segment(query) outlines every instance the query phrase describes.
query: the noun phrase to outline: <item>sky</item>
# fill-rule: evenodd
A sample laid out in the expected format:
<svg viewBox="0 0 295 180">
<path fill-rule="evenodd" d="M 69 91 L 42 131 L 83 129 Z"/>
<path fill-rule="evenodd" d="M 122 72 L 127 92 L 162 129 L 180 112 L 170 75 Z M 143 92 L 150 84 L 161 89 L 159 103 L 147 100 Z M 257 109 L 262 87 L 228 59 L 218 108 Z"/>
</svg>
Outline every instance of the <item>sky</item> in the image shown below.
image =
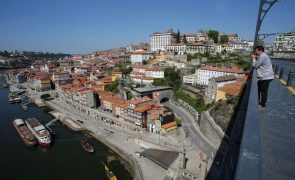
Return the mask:
<svg viewBox="0 0 295 180">
<path fill-rule="evenodd" d="M 69 53 L 73 54 L 84 53 L 90 53 L 95 51 L 124 46 L 130 44 L 135 44 L 141 42 L 149 42 L 150 35 L 154 32 L 163 32 L 172 27 L 174 31 L 178 30 L 182 33 L 195 33 L 200 29 L 208 30 L 213 29 L 226 33 L 236 33 L 246 40 L 253 40 L 257 18 L 259 4 L 259 0 L 145 0 L 147 1 L 139 0 L 0 0 L 0 51 L 7 50 L 15 50 L 38 51 L 58 53 Z M 295 0 L 281 0 L 281 2 L 275 4 L 267 14 L 261 28 L 261 33 L 284 32 L 289 32 L 295 29 Z M 273 42 L 273 37 L 267 40 Z"/>
</svg>

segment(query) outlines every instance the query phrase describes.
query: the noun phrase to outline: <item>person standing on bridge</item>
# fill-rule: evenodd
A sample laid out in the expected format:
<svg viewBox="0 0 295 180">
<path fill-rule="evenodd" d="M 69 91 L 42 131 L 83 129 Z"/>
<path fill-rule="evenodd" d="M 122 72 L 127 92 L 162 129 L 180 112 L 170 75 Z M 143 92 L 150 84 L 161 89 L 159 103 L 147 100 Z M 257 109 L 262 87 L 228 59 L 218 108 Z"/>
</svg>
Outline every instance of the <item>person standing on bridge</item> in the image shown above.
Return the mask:
<svg viewBox="0 0 295 180">
<path fill-rule="evenodd" d="M 257 71 L 258 89 L 258 94 L 259 110 L 264 110 L 267 102 L 268 90 L 269 85 L 270 83 L 274 78 L 274 74 L 271 61 L 269 57 L 264 51 L 264 47 L 262 46 L 257 46 L 256 48 L 255 46 L 254 52 L 252 56 L 252 64 L 253 68 Z"/>
</svg>

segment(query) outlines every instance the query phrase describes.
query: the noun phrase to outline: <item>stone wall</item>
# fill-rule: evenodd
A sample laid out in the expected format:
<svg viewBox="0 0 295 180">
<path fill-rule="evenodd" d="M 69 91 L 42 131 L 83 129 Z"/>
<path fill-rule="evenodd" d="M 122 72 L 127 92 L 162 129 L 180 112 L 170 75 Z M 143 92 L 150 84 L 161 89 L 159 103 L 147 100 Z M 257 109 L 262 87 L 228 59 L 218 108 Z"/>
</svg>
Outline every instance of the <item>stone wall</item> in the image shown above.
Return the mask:
<svg viewBox="0 0 295 180">
<path fill-rule="evenodd" d="M 221 142 L 224 135 L 224 133 L 219 126 L 218 126 L 210 115 L 208 111 L 205 111 L 201 113 L 201 117 L 199 121 L 200 130 L 208 140 L 212 142 L 213 145 L 219 146 Z"/>
</svg>

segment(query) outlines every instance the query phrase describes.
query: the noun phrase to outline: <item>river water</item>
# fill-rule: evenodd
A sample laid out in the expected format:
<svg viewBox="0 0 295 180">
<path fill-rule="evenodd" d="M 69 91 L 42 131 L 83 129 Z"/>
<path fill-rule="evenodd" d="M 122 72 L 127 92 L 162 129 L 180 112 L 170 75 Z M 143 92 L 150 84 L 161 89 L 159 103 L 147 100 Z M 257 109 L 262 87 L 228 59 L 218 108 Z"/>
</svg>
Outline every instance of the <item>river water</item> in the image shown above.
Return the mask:
<svg viewBox="0 0 295 180">
<path fill-rule="evenodd" d="M 272 61 L 273 65 L 277 65 L 278 67 L 277 75 L 279 75 L 281 69 L 283 66 L 284 70 L 283 79 L 287 81 L 288 77 L 290 71 L 295 72 L 295 60 L 284 61 L 280 59 L 272 59 Z M 295 87 L 295 74 L 294 77 L 292 81 L 292 86 Z"/>
<path fill-rule="evenodd" d="M 114 160 L 116 156 L 107 147 L 85 134 L 74 132 L 59 124 L 57 124 L 51 127 L 56 133 L 55 141 L 51 148 L 46 149 L 39 146 L 33 147 L 26 147 L 17 132 L 12 123 L 15 118 L 21 118 L 25 120 L 29 117 L 35 117 L 42 122 L 45 123 L 55 118 L 48 114 L 49 108 L 39 108 L 33 105 L 29 106 L 29 110 L 25 112 L 22 110 L 19 104 L 10 104 L 8 101 L 8 95 L 9 89 L 0 89 L 0 179 L 5 180 L 32 179 L 30 180 L 40 179 L 44 180 L 63 179 L 77 180 L 86 179 L 98 179 L 100 180 L 107 179 L 104 169 L 100 162 L 108 162 L 111 168 L 114 172 L 119 180 L 121 179 L 125 180 L 132 179 L 130 175 L 125 169 L 123 165 L 118 160 Z M 80 138 L 86 138 L 92 145 L 96 151 L 92 154 L 87 153 L 80 145 Z M 0 71 L 0 75 L 2 73 L 5 71 Z"/>
</svg>

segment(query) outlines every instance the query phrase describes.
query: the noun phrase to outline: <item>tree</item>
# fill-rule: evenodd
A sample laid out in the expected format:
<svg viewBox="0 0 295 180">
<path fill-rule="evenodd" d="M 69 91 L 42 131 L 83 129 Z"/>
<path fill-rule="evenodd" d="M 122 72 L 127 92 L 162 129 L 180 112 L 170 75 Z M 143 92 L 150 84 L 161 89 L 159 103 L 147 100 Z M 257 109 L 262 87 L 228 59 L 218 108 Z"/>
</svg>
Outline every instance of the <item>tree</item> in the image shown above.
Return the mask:
<svg viewBox="0 0 295 180">
<path fill-rule="evenodd" d="M 201 33 L 205 33 L 205 30 L 201 29 L 197 29 L 199 30 L 196 32 Z"/>
<path fill-rule="evenodd" d="M 112 82 L 112 83 L 105 86 L 105 90 L 108 91 L 115 93 L 118 93 L 119 92 L 118 87 L 118 83 L 119 85 L 118 80 L 117 78 L 116 80 Z"/>
<path fill-rule="evenodd" d="M 185 44 L 187 44 L 187 41 L 185 33 L 182 38 L 182 42 Z"/>
<path fill-rule="evenodd" d="M 153 85 L 156 86 L 163 86 L 168 85 L 168 81 L 167 83 L 166 79 L 162 78 L 155 78 L 153 82 Z"/>
<path fill-rule="evenodd" d="M 209 30 L 208 35 L 208 37 L 214 40 L 214 43 L 218 43 L 218 40 L 219 32 L 215 30 Z"/>
<path fill-rule="evenodd" d="M 142 62 L 143 65 L 146 65 L 147 63 L 146 59 L 145 61 L 144 59 Z"/>
<path fill-rule="evenodd" d="M 177 34 L 176 35 L 176 43 L 180 43 L 181 41 L 180 31 L 178 30 Z"/>
<path fill-rule="evenodd" d="M 175 70 L 175 68 L 173 67 L 169 67 L 165 69 L 164 74 L 166 81 L 167 79 L 167 84 L 172 87 L 173 87 L 173 90 L 176 91 L 180 88 L 181 84 L 181 79 L 179 73 L 180 75 L 180 70 Z"/>
<path fill-rule="evenodd" d="M 228 42 L 229 40 L 228 36 L 226 35 L 221 35 L 220 38 L 220 43 L 223 44 Z"/>
</svg>

